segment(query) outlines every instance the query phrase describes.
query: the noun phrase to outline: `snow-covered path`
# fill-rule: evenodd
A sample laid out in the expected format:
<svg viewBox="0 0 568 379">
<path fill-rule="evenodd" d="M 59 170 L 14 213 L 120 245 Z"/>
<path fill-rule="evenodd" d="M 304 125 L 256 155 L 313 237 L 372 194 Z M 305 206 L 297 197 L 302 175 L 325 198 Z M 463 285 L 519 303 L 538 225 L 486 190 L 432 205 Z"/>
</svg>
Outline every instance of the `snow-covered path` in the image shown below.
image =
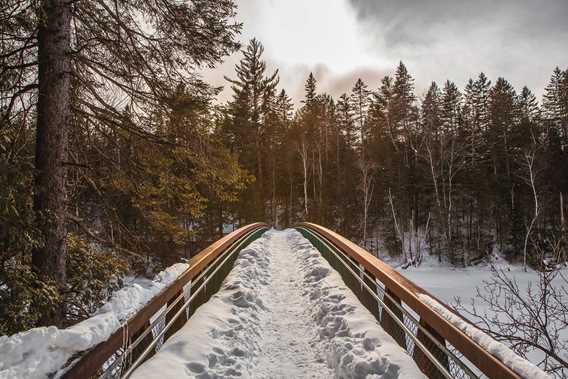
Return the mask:
<svg viewBox="0 0 568 379">
<path fill-rule="evenodd" d="M 368 310 L 364 308 L 322 256 L 297 230 L 277 231 L 271 230 L 242 250 L 220 291 L 199 308 L 183 328 L 165 343 L 160 351 L 134 372 L 133 378 L 236 378 L 425 378 L 412 360 L 380 326 Z"/>
<path fill-rule="evenodd" d="M 297 261 L 298 257 L 292 250 L 286 233 L 271 233 L 267 247 L 272 256 L 270 263 L 271 280 L 270 285 L 263 288 L 260 295 L 265 300 L 265 304 L 270 311 L 265 314 L 261 325 L 263 332 L 260 348 L 262 352 L 255 368 L 255 375 L 268 378 L 287 378 L 292 372 L 297 377 L 333 377 L 333 371 L 326 365 L 326 355 L 322 344 L 318 343 L 317 326 L 311 317 L 302 293 L 302 275 Z"/>
</svg>

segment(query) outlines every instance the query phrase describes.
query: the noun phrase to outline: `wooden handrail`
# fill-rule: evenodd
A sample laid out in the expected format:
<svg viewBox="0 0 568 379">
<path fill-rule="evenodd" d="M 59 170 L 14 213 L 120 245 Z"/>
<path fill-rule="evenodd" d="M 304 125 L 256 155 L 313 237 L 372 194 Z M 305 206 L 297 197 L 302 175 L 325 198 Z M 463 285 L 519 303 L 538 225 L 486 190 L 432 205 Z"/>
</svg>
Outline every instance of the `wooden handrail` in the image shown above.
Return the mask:
<svg viewBox="0 0 568 379">
<path fill-rule="evenodd" d="M 240 239 L 250 233 L 267 226 L 263 223 L 253 223 L 240 228 L 223 237 L 203 250 L 189 261 L 189 267 L 178 278 L 155 297 L 106 340 L 87 352 L 62 375 L 64 379 L 81 378 L 89 378 L 95 375 L 109 358 L 123 346 L 125 334 L 130 339 L 145 328 L 149 323 L 150 318 L 164 306 L 177 297 L 187 283 L 194 278 L 228 248 Z"/>
<path fill-rule="evenodd" d="M 443 302 L 403 276 L 391 267 L 359 246 L 327 228 L 311 223 L 301 223 L 299 226 L 309 229 L 324 237 L 344 253 L 361 265 L 378 280 L 384 284 L 386 290 L 392 293 L 419 315 L 420 321 L 428 325 L 458 350 L 482 372 L 490 378 L 509 379 L 521 379 L 519 375 L 490 353 L 459 329 L 449 322 L 441 315 L 419 299 L 418 295 L 422 294 L 427 295 L 436 300 L 450 311 L 468 322 L 470 322 L 452 310 Z"/>
</svg>

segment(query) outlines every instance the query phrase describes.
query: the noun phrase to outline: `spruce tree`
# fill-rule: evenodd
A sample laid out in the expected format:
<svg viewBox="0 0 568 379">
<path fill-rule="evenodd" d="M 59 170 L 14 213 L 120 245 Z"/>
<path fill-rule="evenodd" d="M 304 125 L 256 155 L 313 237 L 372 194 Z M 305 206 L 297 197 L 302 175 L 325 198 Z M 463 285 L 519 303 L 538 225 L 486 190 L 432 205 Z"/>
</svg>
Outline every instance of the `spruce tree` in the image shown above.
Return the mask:
<svg viewBox="0 0 568 379">
<path fill-rule="evenodd" d="M 365 147 L 368 133 L 366 129 L 367 119 L 367 115 L 370 104 L 370 92 L 367 85 L 360 79 L 358 79 L 353 88 L 350 97 L 351 109 L 353 113 L 353 118 L 358 130 L 358 142 L 362 161 L 366 160 L 365 151 Z"/>
<path fill-rule="evenodd" d="M 239 156 L 239 162 L 256 177 L 254 183 L 241 203 L 242 216 L 245 221 L 262 220 L 266 219 L 265 207 L 268 196 L 265 190 L 267 186 L 265 172 L 265 140 L 267 125 L 267 118 L 273 104 L 270 98 L 274 96 L 275 89 L 279 81 L 277 69 L 270 75 L 266 75 L 266 63 L 262 58 L 264 48 L 258 40 L 252 39 L 242 53 L 243 57 L 235 67 L 236 73 L 236 79 L 226 78 L 231 84 L 233 94 L 231 127 L 236 138 L 235 146 Z"/>
</svg>

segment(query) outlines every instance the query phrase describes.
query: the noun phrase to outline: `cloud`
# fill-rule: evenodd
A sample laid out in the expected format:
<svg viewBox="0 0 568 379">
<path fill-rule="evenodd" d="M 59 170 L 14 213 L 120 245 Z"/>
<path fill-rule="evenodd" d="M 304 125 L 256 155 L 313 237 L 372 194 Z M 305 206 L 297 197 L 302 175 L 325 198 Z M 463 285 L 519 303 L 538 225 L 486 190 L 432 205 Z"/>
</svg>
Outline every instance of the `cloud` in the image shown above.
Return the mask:
<svg viewBox="0 0 568 379">
<path fill-rule="evenodd" d="M 360 78 L 368 85 L 370 89 L 376 89 L 382 79 L 386 75 L 391 75 L 392 71 L 385 71 L 369 67 L 359 67 L 347 72 L 339 73 L 334 71 L 325 64 L 307 65 L 300 65 L 286 66 L 280 67 L 280 80 L 287 92 L 292 98 L 296 106 L 300 106 L 305 96 L 305 83 L 310 73 L 312 72 L 317 82 L 317 92 L 331 95 L 336 99 L 344 93 L 350 93 L 356 81 Z M 269 66 L 277 66 L 272 61 Z"/>
<path fill-rule="evenodd" d="M 392 73 L 399 61 L 403 61 L 415 79 L 417 95 L 423 94 L 433 80 L 440 84 L 449 79 L 463 89 L 468 79 L 484 72 L 493 81 L 502 75 L 518 89 L 526 85 L 540 96 L 555 66 L 566 68 L 568 64 L 568 0 L 312 0 L 239 0 L 238 20 L 245 24 L 240 39 L 245 45 L 250 38 L 257 37 L 265 46 L 265 58 L 270 72 L 278 67 L 280 71 L 280 87 L 285 88 L 298 106 L 303 98 L 305 81 L 310 71 L 317 77 L 319 91 L 337 96 L 350 91 L 359 76 L 373 89 L 378 87 L 383 76 Z M 226 87 L 218 100 L 222 102 L 231 99 L 231 92 L 223 76 L 234 77 L 234 65 L 241 59 L 241 54 L 235 53 L 218 68 L 204 73 L 205 80 L 215 85 Z"/>
<path fill-rule="evenodd" d="M 324 91 L 336 97 L 338 97 L 344 93 L 350 93 L 355 83 L 358 79 L 362 79 L 369 87 L 371 89 L 376 89 L 384 76 L 392 74 L 390 71 L 384 71 L 372 68 L 358 68 L 341 75 L 328 75 L 322 78 L 320 86 Z"/>
<path fill-rule="evenodd" d="M 511 80 L 516 87 L 527 85 L 540 94 L 554 67 L 568 65 L 568 51 L 566 44 L 568 37 L 568 0 L 502 0 L 498 1 L 490 0 L 462 1 L 452 0 L 348 0 L 361 26 L 371 37 L 368 48 L 378 55 L 387 56 L 392 60 L 403 60 L 417 78 L 417 86 L 422 87 L 431 80 L 441 81 L 448 79 L 456 81 L 462 87 L 466 80 L 482 71 L 493 78 L 503 76 Z"/>
<path fill-rule="evenodd" d="M 446 38 L 458 35 L 465 32 L 470 35 L 472 30 L 481 30 L 488 27 L 500 30 L 503 37 L 514 37 L 537 41 L 545 39 L 556 39 L 568 32 L 568 2 L 564 0 L 544 0 L 540 1 L 528 0 L 479 0 L 473 1 L 441 0 L 348 0 L 359 20 L 367 24 L 370 30 L 382 33 L 387 47 L 430 45 Z M 453 34 L 439 33 L 440 31 L 453 32 Z M 493 41 L 486 41 L 489 45 Z"/>
</svg>

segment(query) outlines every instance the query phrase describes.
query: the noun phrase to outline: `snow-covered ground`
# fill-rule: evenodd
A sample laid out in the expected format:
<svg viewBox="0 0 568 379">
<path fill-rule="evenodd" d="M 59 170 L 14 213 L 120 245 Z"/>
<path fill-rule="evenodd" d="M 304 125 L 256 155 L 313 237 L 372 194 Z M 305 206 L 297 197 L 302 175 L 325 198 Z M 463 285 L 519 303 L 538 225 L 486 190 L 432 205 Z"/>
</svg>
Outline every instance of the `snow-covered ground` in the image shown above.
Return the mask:
<svg viewBox="0 0 568 379">
<path fill-rule="evenodd" d="M 435 296 L 450 306 L 455 306 L 458 298 L 463 307 L 470 309 L 473 299 L 478 313 L 492 317 L 496 314 L 488 305 L 480 301 L 477 295 L 477 288 L 484 292 L 484 282 L 491 281 L 492 275 L 491 267 L 487 264 L 483 264 L 466 268 L 456 268 L 438 263 L 436 258 L 427 256 L 421 266 L 403 269 L 398 266 L 397 270 L 403 275 Z M 533 290 L 538 286 L 539 277 L 537 272 L 530 269 L 526 272 L 520 265 L 510 264 L 497 256 L 494 264 L 497 269 L 502 270 L 510 277 L 514 279 L 521 291 L 528 295 L 528 288 L 532 286 Z M 544 355 L 538 351 L 533 351 L 526 354 L 529 360 L 534 363 L 540 362 Z M 568 339 L 568 329 L 559 334 L 562 339 Z M 568 358 L 568 350 L 563 354 Z"/>
<path fill-rule="evenodd" d="M 497 341 L 476 327 L 454 313 L 449 311 L 446 307 L 428 295 L 420 294 L 419 299 L 425 303 L 441 315 L 448 321 L 462 331 L 481 346 L 488 352 L 497 358 L 514 371 L 524 378 L 539 379 L 550 379 L 550 376 L 530 362 L 519 356 L 504 344 Z"/>
<path fill-rule="evenodd" d="M 490 266 L 486 264 L 464 268 L 457 268 L 445 263 L 439 263 L 436 257 L 426 256 L 420 266 L 403 269 L 398 265 L 397 270 L 407 278 L 425 289 L 448 304 L 453 304 L 456 297 L 461 298 L 465 303 L 469 303 L 472 298 L 476 297 L 476 287 L 482 286 L 483 282 L 491 279 L 492 274 Z M 526 287 L 529 283 L 538 281 L 538 277 L 537 273 L 531 270 L 525 273 L 521 266 L 514 265 L 510 265 L 502 260 L 496 264 L 496 267 L 504 270 L 513 275 L 521 287 Z M 396 267 L 395 261 L 388 263 Z"/>
<path fill-rule="evenodd" d="M 108 339 L 128 318 L 134 314 L 171 283 L 187 268 L 187 264 L 180 263 L 171 266 L 156 276 L 154 280 L 142 279 L 136 279 L 120 290 L 114 293 L 110 300 L 95 313 L 92 317 L 65 329 L 60 329 L 54 326 L 36 328 L 10 336 L 0 336 L 0 379 L 43 379 L 56 372 L 75 354 L 88 349 Z"/>
<path fill-rule="evenodd" d="M 220 377 L 291 378 L 309 377 L 314 378 L 344 377 L 355 378 L 424 378 L 411 358 L 380 326 L 371 314 L 366 310 L 315 248 L 296 230 L 279 231 L 271 230 L 240 252 L 234 268 L 225 281 L 220 291 L 200 307 L 184 327 L 164 344 L 161 351 L 135 371 L 133 378 L 140 379 L 179 377 L 213 378 Z"/>
</svg>

